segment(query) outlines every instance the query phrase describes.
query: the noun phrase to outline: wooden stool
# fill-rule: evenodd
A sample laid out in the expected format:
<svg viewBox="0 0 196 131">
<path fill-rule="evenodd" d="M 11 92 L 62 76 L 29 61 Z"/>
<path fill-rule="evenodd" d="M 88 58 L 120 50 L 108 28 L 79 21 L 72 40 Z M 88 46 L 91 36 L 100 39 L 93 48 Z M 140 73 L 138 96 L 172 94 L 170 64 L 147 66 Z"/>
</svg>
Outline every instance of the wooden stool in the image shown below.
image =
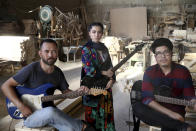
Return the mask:
<svg viewBox="0 0 196 131">
<path fill-rule="evenodd" d="M 48 126 L 37 128 L 29 128 L 24 126 L 23 124 L 23 120 L 21 121 L 15 125 L 15 131 L 56 131 L 56 129 L 54 127 Z"/>
<path fill-rule="evenodd" d="M 151 126 L 149 127 L 149 131 L 158 131 L 156 130 L 160 131 L 161 129 L 162 128 Z"/>
</svg>

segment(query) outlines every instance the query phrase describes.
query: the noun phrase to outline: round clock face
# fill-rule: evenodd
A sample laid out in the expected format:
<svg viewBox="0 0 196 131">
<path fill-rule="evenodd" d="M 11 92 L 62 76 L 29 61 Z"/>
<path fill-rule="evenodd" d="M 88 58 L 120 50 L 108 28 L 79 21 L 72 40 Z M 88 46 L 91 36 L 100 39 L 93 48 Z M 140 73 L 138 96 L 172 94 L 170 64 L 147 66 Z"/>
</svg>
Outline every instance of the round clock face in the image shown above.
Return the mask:
<svg viewBox="0 0 196 131">
<path fill-rule="evenodd" d="M 41 8 L 39 13 L 40 19 L 41 21 L 47 23 L 51 21 L 51 19 L 52 11 L 50 6 L 45 6 Z"/>
</svg>

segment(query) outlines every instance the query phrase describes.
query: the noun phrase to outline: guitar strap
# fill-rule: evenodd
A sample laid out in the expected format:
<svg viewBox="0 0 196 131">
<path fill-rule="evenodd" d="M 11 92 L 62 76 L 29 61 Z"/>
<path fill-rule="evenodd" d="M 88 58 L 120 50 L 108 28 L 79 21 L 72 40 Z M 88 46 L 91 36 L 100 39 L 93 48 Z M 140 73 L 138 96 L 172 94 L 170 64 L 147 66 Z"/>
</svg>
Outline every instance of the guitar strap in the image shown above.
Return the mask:
<svg viewBox="0 0 196 131">
<path fill-rule="evenodd" d="M 90 61 L 92 61 L 92 63 L 96 71 L 96 72 L 100 72 L 102 70 L 107 70 L 102 68 L 106 66 L 105 64 L 107 63 L 111 63 L 109 62 L 109 58 L 108 56 L 104 62 L 100 62 L 100 60 L 98 66 L 93 59 L 91 54 L 91 56 L 90 57 Z M 101 55 L 99 53 L 98 49 L 94 48 L 93 47 L 92 43 L 90 42 L 89 41 L 86 45 L 86 46 L 88 49 L 90 53 L 92 54 L 92 50 L 93 48 L 96 53 L 96 57 L 101 57 Z"/>
<path fill-rule="evenodd" d="M 96 71 L 99 69 L 97 65 L 96 65 L 94 60 L 93 59 L 91 54 L 90 56 L 90 61 L 92 61 L 92 63 Z M 81 83 L 83 78 L 83 76 L 84 78 L 86 74 L 83 68 L 82 67 L 81 74 Z M 86 45 L 86 46 L 88 49 L 90 53 L 92 54 L 91 48 L 90 45 Z"/>
<path fill-rule="evenodd" d="M 95 63 L 95 62 L 92 57 L 92 56 L 91 54 L 91 58 L 90 58 L 95 69 L 97 72 L 99 69 L 99 68 Z M 89 49 L 89 50 L 91 53 L 92 55 L 92 52 L 90 48 Z M 96 50 L 95 49 L 96 53 L 97 54 L 98 54 Z"/>
<path fill-rule="evenodd" d="M 83 97 L 82 95 L 82 100 L 84 105 L 92 107 L 97 107 L 98 101 L 99 100 L 98 97 L 100 96 L 85 95 Z M 99 69 L 92 57 L 92 50 L 91 52 L 92 47 L 89 42 L 88 44 L 87 42 L 86 46 L 88 49 L 91 55 L 90 56 L 90 60 L 92 63 L 96 71 L 100 70 Z M 86 75 L 86 74 L 83 68 L 82 67 L 81 74 L 81 79 L 80 84 L 81 84 L 83 79 Z"/>
</svg>

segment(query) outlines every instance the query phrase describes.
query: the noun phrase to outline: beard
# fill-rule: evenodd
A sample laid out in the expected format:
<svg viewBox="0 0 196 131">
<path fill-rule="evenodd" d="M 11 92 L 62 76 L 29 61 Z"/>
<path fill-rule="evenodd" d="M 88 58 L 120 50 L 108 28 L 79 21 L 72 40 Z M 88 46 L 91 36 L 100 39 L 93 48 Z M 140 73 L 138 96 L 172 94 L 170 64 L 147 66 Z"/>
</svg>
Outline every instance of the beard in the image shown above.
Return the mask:
<svg viewBox="0 0 196 131">
<path fill-rule="evenodd" d="M 50 66 L 54 65 L 55 61 L 56 63 L 57 58 L 48 58 L 47 60 L 43 58 L 42 59 L 42 60 L 45 64 Z"/>
</svg>

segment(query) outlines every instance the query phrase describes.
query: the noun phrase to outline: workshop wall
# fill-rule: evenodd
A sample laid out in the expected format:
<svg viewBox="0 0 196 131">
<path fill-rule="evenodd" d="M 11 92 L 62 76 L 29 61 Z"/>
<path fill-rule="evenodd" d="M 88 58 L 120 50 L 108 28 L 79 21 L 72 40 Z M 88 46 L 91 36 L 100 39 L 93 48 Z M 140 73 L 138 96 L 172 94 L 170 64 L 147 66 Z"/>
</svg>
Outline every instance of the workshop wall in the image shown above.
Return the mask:
<svg viewBox="0 0 196 131">
<path fill-rule="evenodd" d="M 196 1 L 194 0 L 86 0 L 86 6 L 88 17 L 88 22 L 97 21 L 106 22 L 106 24 L 109 20 L 109 15 L 110 9 L 117 8 L 123 8 L 143 6 L 147 7 L 148 11 L 148 16 L 158 16 L 162 14 L 164 15 L 164 12 L 178 12 L 183 9 L 184 4 L 196 4 Z"/>
</svg>

